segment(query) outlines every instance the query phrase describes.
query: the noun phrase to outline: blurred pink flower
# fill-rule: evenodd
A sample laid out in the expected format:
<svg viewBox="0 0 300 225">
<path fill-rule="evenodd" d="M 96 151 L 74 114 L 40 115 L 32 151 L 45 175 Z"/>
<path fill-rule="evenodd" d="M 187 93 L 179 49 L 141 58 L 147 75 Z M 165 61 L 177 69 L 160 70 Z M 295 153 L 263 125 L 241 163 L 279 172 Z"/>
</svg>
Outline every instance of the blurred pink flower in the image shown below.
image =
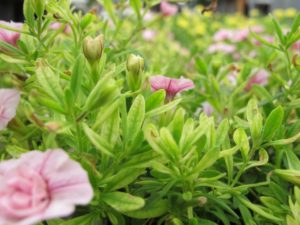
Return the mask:
<svg viewBox="0 0 300 225">
<path fill-rule="evenodd" d="M 144 40 L 148 41 L 152 41 L 156 36 L 156 31 L 155 31 L 151 29 L 145 29 L 142 33 L 142 35 L 144 39 Z"/>
<path fill-rule="evenodd" d="M 295 42 L 292 46 L 292 49 L 295 50 L 300 50 L 300 41 Z"/>
<path fill-rule="evenodd" d="M 238 71 L 234 70 L 235 71 L 231 71 L 231 72 L 227 74 L 227 78 L 230 83 L 234 86 L 235 86 L 237 85 Z"/>
<path fill-rule="evenodd" d="M 192 89 L 194 88 L 194 84 L 192 80 L 183 78 L 177 79 L 164 76 L 160 75 L 156 75 L 158 76 L 154 76 L 150 77 L 150 82 L 152 90 L 152 91 L 156 91 L 162 89 L 164 89 L 166 92 L 167 96 L 167 100 L 170 100 L 174 98 L 176 94 L 186 90 Z"/>
<path fill-rule="evenodd" d="M 266 35 L 261 36 L 263 39 L 272 44 L 273 42 L 274 44 L 274 37 Z M 259 40 L 255 39 L 254 39 L 253 43 L 258 46 L 261 46 L 261 42 Z"/>
<path fill-rule="evenodd" d="M 257 25 L 253 26 L 252 26 L 249 28 L 252 32 L 257 33 L 261 33 L 265 31 L 263 30 L 265 30 L 263 26 Z"/>
<path fill-rule="evenodd" d="M 177 5 L 175 5 L 171 4 L 166 1 L 162 1 L 160 5 L 160 10 L 164 17 L 165 16 L 171 16 L 176 14 L 178 10 L 178 9 Z"/>
<path fill-rule="evenodd" d="M 203 102 L 202 105 L 203 112 L 208 116 L 211 116 L 214 111 L 214 109 L 210 103 L 208 102 Z"/>
<path fill-rule="evenodd" d="M 227 54 L 229 54 L 235 52 L 236 48 L 234 45 L 231 45 L 223 43 L 216 43 L 211 45 L 210 45 L 208 49 L 208 52 L 211 53 L 221 52 Z"/>
<path fill-rule="evenodd" d="M 65 34 L 70 34 L 72 32 L 71 28 L 69 24 L 65 24 L 58 22 L 53 22 L 52 24 L 51 22 L 50 29 L 55 30 L 57 30 L 64 26 L 65 27 L 63 31 Z"/>
<path fill-rule="evenodd" d="M 0 130 L 2 130 L 6 127 L 10 120 L 14 118 L 16 114 L 16 110 L 20 99 L 20 94 L 17 90 L 13 89 L 0 89 Z"/>
<path fill-rule="evenodd" d="M 22 155 L 21 158 L 17 159 L 0 162 L 0 225 L 32 225 L 44 220 L 59 217 L 63 217 L 68 216 L 73 213 L 77 204 L 81 205 L 85 205 L 89 203 L 93 196 L 93 191 L 88 179 L 87 173 L 78 162 L 70 159 L 67 153 L 60 149 L 55 149 L 44 152 L 36 151 L 31 151 Z"/>
<path fill-rule="evenodd" d="M 257 70 L 259 71 L 249 79 L 247 84 L 245 88 L 246 91 L 252 90 L 251 89 L 254 84 L 257 84 L 263 86 L 267 85 L 268 83 L 269 72 L 264 69 L 259 69 L 261 70 Z"/>
<path fill-rule="evenodd" d="M 213 39 L 213 40 L 217 42 L 222 41 L 228 40 L 232 39 L 233 35 L 233 34 L 232 30 L 226 29 L 221 29 L 215 33 Z"/>
<path fill-rule="evenodd" d="M 249 30 L 247 29 L 243 29 L 239 30 L 236 30 L 233 35 L 233 37 L 232 37 L 234 42 L 239 42 L 243 41 L 247 39 L 249 35 Z"/>
<path fill-rule="evenodd" d="M 5 28 L 0 28 L 0 41 L 1 41 L 5 42 L 14 46 L 17 46 L 17 42 L 20 38 L 20 33 L 4 29 Z M 0 24 L 16 29 L 21 29 L 23 25 L 22 23 L 18 23 L 2 21 L 1 19 Z"/>
</svg>

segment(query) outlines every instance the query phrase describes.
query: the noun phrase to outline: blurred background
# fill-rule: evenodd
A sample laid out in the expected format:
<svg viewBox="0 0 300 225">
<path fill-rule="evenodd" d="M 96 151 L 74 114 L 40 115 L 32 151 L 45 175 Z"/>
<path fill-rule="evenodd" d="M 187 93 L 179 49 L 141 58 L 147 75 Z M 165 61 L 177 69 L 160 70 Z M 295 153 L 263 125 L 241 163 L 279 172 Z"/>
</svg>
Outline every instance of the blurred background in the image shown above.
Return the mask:
<svg viewBox="0 0 300 225">
<path fill-rule="evenodd" d="M 229 13 L 237 12 L 248 15 L 251 10 L 255 8 L 261 11 L 262 14 L 267 14 L 272 11 L 276 9 L 280 8 L 284 9 L 293 7 L 300 10 L 300 0 L 219 0 L 218 11 L 223 12 L 231 12 Z M 23 0 L 0 0 L 0 20 L 11 20 L 21 22 L 23 21 L 22 8 Z M 79 10 L 87 11 L 90 8 L 95 4 L 96 4 L 97 0 L 72 0 L 75 7 Z M 188 6 L 193 7 L 199 4 L 205 5 L 209 4 L 210 0 L 193 0 L 186 3 Z M 120 0 L 111 0 L 117 2 Z"/>
</svg>

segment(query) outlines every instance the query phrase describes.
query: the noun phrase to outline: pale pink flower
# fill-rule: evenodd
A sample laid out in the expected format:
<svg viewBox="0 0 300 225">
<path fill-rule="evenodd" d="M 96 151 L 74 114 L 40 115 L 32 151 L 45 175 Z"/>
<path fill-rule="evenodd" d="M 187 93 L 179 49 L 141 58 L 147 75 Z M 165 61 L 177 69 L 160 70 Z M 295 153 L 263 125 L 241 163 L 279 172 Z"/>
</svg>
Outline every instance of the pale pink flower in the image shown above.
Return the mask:
<svg viewBox="0 0 300 225">
<path fill-rule="evenodd" d="M 72 32 L 71 28 L 69 24 L 65 24 L 58 22 L 54 22 L 50 24 L 50 29 L 55 30 L 57 30 L 64 26 L 64 28 L 63 32 L 66 34 L 70 34 Z"/>
<path fill-rule="evenodd" d="M 152 91 L 156 91 L 161 89 L 165 90 L 167 95 L 167 99 L 170 100 L 174 98 L 176 94 L 186 90 L 192 89 L 194 88 L 194 84 L 192 80 L 183 78 L 177 79 L 164 76 L 160 75 L 156 75 L 158 76 L 154 76 L 150 77 L 150 82 L 152 90 Z"/>
<path fill-rule="evenodd" d="M 249 35 L 249 30 L 247 29 L 243 29 L 239 30 L 236 30 L 233 35 L 233 38 L 232 38 L 234 42 L 239 42 L 243 41 L 247 39 Z"/>
<path fill-rule="evenodd" d="M 17 46 L 17 42 L 20 38 L 21 33 L 12 31 L 2 28 L 0 28 L 0 41 L 1 41 L 5 42 L 14 46 Z M 16 29 L 21 29 L 23 25 L 22 23 L 16 23 L 12 22 L 0 21 L 0 24 Z"/>
<path fill-rule="evenodd" d="M 265 31 L 263 30 L 265 30 L 263 26 L 257 25 L 253 26 L 251 26 L 250 29 L 251 31 L 257 33 L 261 33 Z"/>
<path fill-rule="evenodd" d="M 14 89 L 0 89 L 0 130 L 2 130 L 6 127 L 10 120 L 11 120 L 15 117 L 16 113 L 16 111 L 20 98 L 20 92 Z"/>
<path fill-rule="evenodd" d="M 219 52 L 227 54 L 231 54 L 231 53 L 235 52 L 236 48 L 234 45 L 231 45 L 223 43 L 216 43 L 209 46 L 208 51 L 210 53 L 215 53 Z"/>
<path fill-rule="evenodd" d="M 271 44 L 275 43 L 274 42 L 274 37 L 266 35 L 263 35 L 262 37 L 263 39 Z M 259 40 L 255 39 L 254 39 L 253 43 L 258 46 L 261 46 L 261 42 Z"/>
<path fill-rule="evenodd" d="M 226 29 L 221 29 L 215 33 L 213 37 L 213 40 L 217 42 L 221 41 L 230 40 L 232 39 L 233 35 L 233 34 L 232 30 Z"/>
<path fill-rule="evenodd" d="M 142 33 L 143 39 L 147 41 L 151 41 L 155 39 L 154 38 L 156 37 L 156 31 L 155 31 L 151 29 L 145 29 Z"/>
<path fill-rule="evenodd" d="M 214 111 L 214 109 L 210 103 L 208 102 L 203 102 L 202 105 L 202 109 L 204 113 L 208 116 L 211 116 Z"/>
<path fill-rule="evenodd" d="M 161 2 L 160 6 L 160 10 L 164 17 L 165 16 L 170 16 L 174 15 L 178 12 L 178 8 L 177 5 L 174 5 L 167 2 L 168 1 L 165 1 Z"/>
<path fill-rule="evenodd" d="M 267 85 L 268 83 L 269 72 L 264 69 L 261 69 L 257 71 L 255 75 L 254 75 L 249 79 L 247 84 L 245 88 L 246 91 L 249 91 L 255 83 L 256 84 L 263 86 Z"/>
<path fill-rule="evenodd" d="M 44 220 L 71 215 L 75 209 L 75 205 L 85 205 L 89 203 L 93 196 L 93 191 L 86 172 L 79 163 L 69 158 L 68 154 L 60 149 L 55 149 L 44 152 L 36 151 L 31 151 L 22 155 L 19 159 L 8 160 L 0 163 L 0 225 L 32 225 Z"/>
<path fill-rule="evenodd" d="M 231 72 L 227 74 L 227 78 L 230 83 L 234 86 L 238 85 L 237 84 L 238 75 L 238 71 L 234 70 L 235 71 L 231 71 Z"/>
</svg>

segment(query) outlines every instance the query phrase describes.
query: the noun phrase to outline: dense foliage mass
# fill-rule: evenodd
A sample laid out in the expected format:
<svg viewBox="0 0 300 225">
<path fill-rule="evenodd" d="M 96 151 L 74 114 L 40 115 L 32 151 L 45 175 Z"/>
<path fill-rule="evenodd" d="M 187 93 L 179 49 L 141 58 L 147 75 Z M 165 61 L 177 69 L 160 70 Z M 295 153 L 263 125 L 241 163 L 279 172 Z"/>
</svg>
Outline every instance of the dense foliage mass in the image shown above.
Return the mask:
<svg viewBox="0 0 300 225">
<path fill-rule="evenodd" d="M 190 9 L 165 2 L 161 3 L 158 13 L 151 11 L 160 1 L 144 0 L 119 1 L 118 5 L 109 0 L 98 0 L 104 10 L 100 13 L 94 9 L 87 13 L 77 12 L 71 7 L 69 0 L 24 0 L 25 24 L 0 21 L 0 225 L 22 225 L 45 224 L 53 225 L 144 224 L 204 225 L 223 224 L 251 225 L 258 224 L 300 225 L 300 144 L 300 90 L 300 15 L 295 9 L 275 10 L 273 15 L 264 17 L 254 10 L 248 18 L 238 15 L 225 15 L 209 12 L 202 14 L 203 6 Z"/>
</svg>

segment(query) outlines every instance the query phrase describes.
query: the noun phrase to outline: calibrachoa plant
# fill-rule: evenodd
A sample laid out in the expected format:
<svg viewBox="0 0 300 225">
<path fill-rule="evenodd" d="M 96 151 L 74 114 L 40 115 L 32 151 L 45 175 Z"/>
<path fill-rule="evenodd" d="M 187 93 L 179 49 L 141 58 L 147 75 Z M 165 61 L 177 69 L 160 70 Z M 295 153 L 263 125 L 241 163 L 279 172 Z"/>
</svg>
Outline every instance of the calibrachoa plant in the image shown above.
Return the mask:
<svg viewBox="0 0 300 225">
<path fill-rule="evenodd" d="M 101 13 L 94 9 L 87 13 L 75 12 L 68 0 L 25 0 L 23 5 L 25 20 L 24 24 L 5 21 L 0 21 L 0 225 L 87 225 L 164 224 L 183 225 L 244 224 L 248 225 L 263 224 L 300 225 L 300 150 L 299 146 L 300 130 L 299 110 L 300 100 L 300 14 L 294 9 L 276 10 L 273 15 L 264 17 L 252 10 L 250 19 L 237 15 L 223 15 L 209 11 L 216 8 L 216 0 L 205 10 L 198 6 L 193 9 L 181 8 L 169 1 L 132 0 L 124 1 L 98 0 L 104 9 Z M 160 3 L 159 12 L 149 10 Z"/>
</svg>

